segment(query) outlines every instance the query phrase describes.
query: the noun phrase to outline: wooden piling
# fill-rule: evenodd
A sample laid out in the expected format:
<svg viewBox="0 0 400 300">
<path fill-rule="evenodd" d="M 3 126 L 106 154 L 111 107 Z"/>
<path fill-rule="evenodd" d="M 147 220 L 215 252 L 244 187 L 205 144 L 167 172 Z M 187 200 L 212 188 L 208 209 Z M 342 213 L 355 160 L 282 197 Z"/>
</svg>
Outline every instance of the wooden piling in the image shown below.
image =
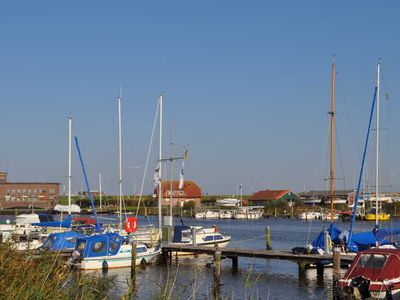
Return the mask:
<svg viewBox="0 0 400 300">
<path fill-rule="evenodd" d="M 136 275 L 136 265 L 137 251 L 137 247 L 136 242 L 134 242 L 132 243 L 131 254 L 131 281 L 135 281 Z"/>
<path fill-rule="evenodd" d="M 272 249 L 271 246 L 271 240 L 270 242 L 271 235 L 270 228 L 268 225 L 266 228 L 266 250 L 270 250 Z"/>
<path fill-rule="evenodd" d="M 217 300 L 221 299 L 220 298 L 220 285 L 221 265 L 221 251 L 218 250 L 214 252 L 214 298 Z"/>
<path fill-rule="evenodd" d="M 196 230 L 195 228 L 191 228 L 192 240 L 192 244 L 193 246 L 197 246 L 196 235 Z"/>
<path fill-rule="evenodd" d="M 316 265 L 317 271 L 317 276 L 321 277 L 322 275 L 323 277 L 324 270 L 324 266 L 322 264 L 318 264 Z"/>
<path fill-rule="evenodd" d="M 340 249 L 339 247 L 335 247 L 333 250 L 333 265 L 334 269 L 333 276 L 334 283 L 335 283 L 340 279 L 341 275 L 340 270 L 341 264 Z"/>
<path fill-rule="evenodd" d="M 298 270 L 299 278 L 303 278 L 305 276 L 306 268 L 306 264 L 303 262 L 298 262 Z"/>
<path fill-rule="evenodd" d="M 231 257 L 232 263 L 232 270 L 233 272 L 237 272 L 238 270 L 238 258 L 237 256 L 233 256 Z"/>
</svg>

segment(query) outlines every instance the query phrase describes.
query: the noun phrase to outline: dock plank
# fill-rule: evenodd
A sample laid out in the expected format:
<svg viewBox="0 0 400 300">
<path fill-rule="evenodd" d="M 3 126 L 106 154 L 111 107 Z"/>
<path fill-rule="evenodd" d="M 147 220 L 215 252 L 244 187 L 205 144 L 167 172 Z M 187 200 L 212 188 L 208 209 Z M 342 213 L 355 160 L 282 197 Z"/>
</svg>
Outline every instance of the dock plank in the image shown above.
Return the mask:
<svg viewBox="0 0 400 300">
<path fill-rule="evenodd" d="M 313 264 L 317 264 L 325 261 L 333 261 L 333 254 L 326 254 L 322 255 L 316 254 L 295 254 L 289 251 L 279 250 L 246 249 L 238 248 L 221 248 L 201 246 L 185 245 L 179 245 L 167 244 L 162 247 L 163 252 L 189 252 L 199 254 L 206 254 L 213 255 L 216 250 L 221 251 L 222 256 L 233 257 L 245 257 L 269 259 L 288 260 L 296 262 L 300 262 Z M 351 262 L 355 255 L 343 254 L 340 259 L 344 262 Z"/>
</svg>

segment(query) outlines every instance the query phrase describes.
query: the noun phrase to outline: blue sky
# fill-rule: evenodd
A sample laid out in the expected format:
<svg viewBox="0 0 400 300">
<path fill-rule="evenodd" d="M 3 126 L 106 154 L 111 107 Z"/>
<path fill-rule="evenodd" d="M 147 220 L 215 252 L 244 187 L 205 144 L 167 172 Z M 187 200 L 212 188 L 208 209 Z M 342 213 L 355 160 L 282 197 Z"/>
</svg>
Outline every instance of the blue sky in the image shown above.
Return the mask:
<svg viewBox="0 0 400 300">
<path fill-rule="evenodd" d="M 117 98 L 120 85 L 123 90 L 123 115 L 124 193 L 131 193 L 142 175 L 158 95 L 161 91 L 165 96 L 165 148 L 168 142 L 168 128 L 172 127 L 173 139 L 177 144 L 190 144 L 190 158 L 186 164 L 185 177 L 199 183 L 204 193 L 236 193 L 241 182 L 246 193 L 266 188 L 290 188 L 296 191 L 327 187 L 325 179 L 328 175 L 328 112 L 330 104 L 330 71 L 332 55 L 337 57 L 337 120 L 340 154 L 336 156 L 338 177 L 346 177 L 346 188 L 353 188 L 359 167 L 378 58 L 382 58 L 383 90 L 389 94 L 389 100 L 382 99 L 382 146 L 382 182 L 399 191 L 400 165 L 397 156 L 400 146 L 397 136 L 400 128 L 396 116 L 400 108 L 398 78 L 400 45 L 398 39 L 399 28 L 398 13 L 400 4 L 396 1 L 199 1 L 131 1 L 14 1 L 1 4 L 0 15 L 0 169 L 8 170 L 10 181 L 53 181 L 65 183 L 67 174 L 67 115 L 74 117 L 74 133 L 79 137 L 92 187 L 97 188 L 97 174 L 102 171 L 106 192 L 117 192 Z M 75 154 L 73 179 L 74 191 L 82 189 L 81 171 Z M 156 152 L 153 153 L 145 191 L 150 193 Z M 369 179 L 374 177 L 372 147 L 367 167 Z M 343 180 L 337 180 L 338 187 L 343 187 Z"/>
</svg>

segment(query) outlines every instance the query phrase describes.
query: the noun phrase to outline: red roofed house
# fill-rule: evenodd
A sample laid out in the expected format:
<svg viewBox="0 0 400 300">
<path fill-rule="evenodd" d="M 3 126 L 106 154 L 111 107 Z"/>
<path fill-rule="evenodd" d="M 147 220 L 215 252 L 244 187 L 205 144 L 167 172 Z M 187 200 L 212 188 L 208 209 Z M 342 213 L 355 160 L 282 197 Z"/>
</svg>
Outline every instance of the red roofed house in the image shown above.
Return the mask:
<svg viewBox="0 0 400 300">
<path fill-rule="evenodd" d="M 268 190 L 259 191 L 255 193 L 248 198 L 248 205 L 259 206 L 265 206 L 266 202 L 268 201 L 272 201 L 285 200 L 288 202 L 293 201 L 300 200 L 300 197 L 295 193 L 289 190 L 272 190 L 266 189 Z"/>
<path fill-rule="evenodd" d="M 187 202 L 193 201 L 198 208 L 201 204 L 201 189 L 197 184 L 192 181 L 184 181 L 182 189 L 179 189 L 179 181 L 175 180 L 172 183 L 172 205 L 181 207 Z M 162 180 L 162 205 L 170 205 L 171 185 L 171 181 L 167 180 Z M 158 198 L 158 190 L 157 188 L 156 198 Z"/>
</svg>

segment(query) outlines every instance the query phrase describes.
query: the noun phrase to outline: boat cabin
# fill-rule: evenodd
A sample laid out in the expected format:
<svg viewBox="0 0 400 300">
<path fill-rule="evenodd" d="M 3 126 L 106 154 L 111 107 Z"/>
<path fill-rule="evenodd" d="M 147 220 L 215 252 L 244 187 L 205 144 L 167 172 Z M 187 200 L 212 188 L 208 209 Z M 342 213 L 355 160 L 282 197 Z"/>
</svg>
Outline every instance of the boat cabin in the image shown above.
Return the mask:
<svg viewBox="0 0 400 300">
<path fill-rule="evenodd" d="M 75 250 L 79 253 L 82 258 L 89 257 L 111 256 L 116 254 L 121 251 L 132 252 L 130 247 L 122 251 L 120 246 L 129 244 L 129 240 L 127 237 L 123 237 L 115 233 L 107 233 L 105 234 L 100 234 L 91 236 L 84 238 L 79 238 L 76 243 Z M 147 247 L 142 244 L 137 246 L 136 252 L 138 253 L 147 252 Z"/>
<path fill-rule="evenodd" d="M 76 242 L 78 238 L 82 238 L 85 236 L 84 235 L 78 232 L 72 231 L 67 231 L 65 232 L 53 233 L 49 235 L 40 248 L 45 250 L 56 251 L 64 250 L 69 249 L 74 249 L 75 247 Z"/>
</svg>

